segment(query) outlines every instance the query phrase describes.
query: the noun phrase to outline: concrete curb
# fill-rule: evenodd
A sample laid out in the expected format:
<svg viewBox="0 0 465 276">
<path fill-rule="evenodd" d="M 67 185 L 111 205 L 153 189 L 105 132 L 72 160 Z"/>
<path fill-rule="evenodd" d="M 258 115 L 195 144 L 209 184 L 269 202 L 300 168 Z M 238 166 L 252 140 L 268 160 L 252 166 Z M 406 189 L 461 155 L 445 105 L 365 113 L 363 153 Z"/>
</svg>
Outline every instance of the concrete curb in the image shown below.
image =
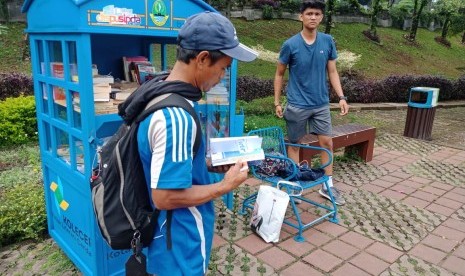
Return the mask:
<svg viewBox="0 0 465 276">
<path fill-rule="evenodd" d="M 396 110 L 407 109 L 408 106 L 407 103 L 367 103 L 369 104 L 361 103 L 349 103 L 350 111 L 374 110 Z M 438 103 L 437 108 L 444 108 L 465 107 L 465 101 L 446 101 Z M 336 103 L 330 103 L 330 111 L 335 111 L 339 110 L 339 105 Z"/>
</svg>

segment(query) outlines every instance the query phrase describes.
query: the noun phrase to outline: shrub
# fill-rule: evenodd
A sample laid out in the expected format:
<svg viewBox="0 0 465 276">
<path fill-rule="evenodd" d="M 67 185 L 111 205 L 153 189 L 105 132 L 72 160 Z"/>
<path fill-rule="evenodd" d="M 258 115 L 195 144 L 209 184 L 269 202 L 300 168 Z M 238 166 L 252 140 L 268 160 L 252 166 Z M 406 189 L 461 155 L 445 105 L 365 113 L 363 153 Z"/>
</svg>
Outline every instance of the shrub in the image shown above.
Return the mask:
<svg viewBox="0 0 465 276">
<path fill-rule="evenodd" d="M 292 13 L 298 13 L 300 12 L 301 0 L 281 0 L 280 5 L 281 8 L 285 11 Z"/>
<path fill-rule="evenodd" d="M 0 102 L 0 147 L 24 144 L 33 141 L 37 141 L 37 122 L 36 118 L 34 96 L 29 96 L 25 97 L 21 96 L 16 98 L 10 98 Z"/>
<path fill-rule="evenodd" d="M 17 97 L 21 95 L 33 95 L 33 85 L 32 78 L 24 74 L 20 73 L 0 73 L 0 100 L 4 100 L 10 97 Z"/>
<path fill-rule="evenodd" d="M 262 18 L 265 20 L 269 20 L 273 19 L 273 7 L 268 5 L 264 5 L 262 9 Z"/>
<path fill-rule="evenodd" d="M 452 95 L 454 95 L 456 99 L 465 99 L 465 75 L 463 75 L 453 83 L 453 89 Z"/>
<path fill-rule="evenodd" d="M 237 78 L 237 99 L 246 101 L 250 101 L 254 99 L 261 98 L 269 96 L 274 95 L 274 91 L 273 80 L 263 80 L 252 77 L 246 76 L 242 76 Z"/>
<path fill-rule="evenodd" d="M 37 183 L 22 183 L 24 184 L 9 188 L 4 190 L 0 196 L 0 247 L 17 242 L 29 239 L 39 239 L 46 233 L 47 225 L 43 187 Z"/>
<path fill-rule="evenodd" d="M 255 0 L 253 3 L 253 7 L 255 8 L 262 9 L 266 6 L 268 6 L 274 9 L 279 7 L 279 1 L 269 0 Z"/>
</svg>

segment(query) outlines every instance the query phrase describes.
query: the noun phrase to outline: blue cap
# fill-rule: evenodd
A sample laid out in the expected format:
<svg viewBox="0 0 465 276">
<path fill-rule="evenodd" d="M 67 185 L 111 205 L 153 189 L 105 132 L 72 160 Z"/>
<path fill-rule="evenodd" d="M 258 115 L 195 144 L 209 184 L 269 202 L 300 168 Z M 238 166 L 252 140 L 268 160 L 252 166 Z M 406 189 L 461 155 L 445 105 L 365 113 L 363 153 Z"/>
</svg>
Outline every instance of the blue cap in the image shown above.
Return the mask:
<svg viewBox="0 0 465 276">
<path fill-rule="evenodd" d="M 232 58 L 242 61 L 253 61 L 258 55 L 258 53 L 250 48 L 240 43 L 236 34 L 236 30 L 230 20 L 218 13 L 206 11 L 189 17 L 181 28 L 179 32 L 177 40 L 181 48 L 192 50 L 217 50 Z"/>
</svg>

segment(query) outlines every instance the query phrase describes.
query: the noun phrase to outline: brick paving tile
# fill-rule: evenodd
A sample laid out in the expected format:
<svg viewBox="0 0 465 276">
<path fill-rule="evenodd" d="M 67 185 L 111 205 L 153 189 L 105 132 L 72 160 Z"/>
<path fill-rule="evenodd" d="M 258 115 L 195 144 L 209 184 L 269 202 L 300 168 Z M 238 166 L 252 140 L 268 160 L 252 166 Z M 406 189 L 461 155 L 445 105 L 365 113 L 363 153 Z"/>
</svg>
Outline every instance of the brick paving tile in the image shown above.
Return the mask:
<svg viewBox="0 0 465 276">
<path fill-rule="evenodd" d="M 432 202 L 433 201 L 438 198 L 438 196 L 433 194 L 428 193 L 421 191 L 417 191 L 413 193 L 412 192 L 411 196 L 428 201 Z"/>
<path fill-rule="evenodd" d="M 456 201 L 463 203 L 465 203 L 465 195 L 462 195 L 458 193 L 456 193 L 455 189 L 454 189 L 443 195 L 445 197 L 453 200 Z"/>
<path fill-rule="evenodd" d="M 322 247 L 325 251 L 332 253 L 334 255 L 346 260 L 353 256 L 359 252 L 359 249 L 353 246 L 339 240 L 335 240 L 326 245 Z"/>
<path fill-rule="evenodd" d="M 309 252 L 315 248 L 315 246 L 305 241 L 303 242 L 297 242 L 292 238 L 290 238 L 280 243 L 279 242 L 278 246 L 286 251 L 287 251 L 292 254 L 300 257 L 304 255 Z"/>
<path fill-rule="evenodd" d="M 377 194 L 384 190 L 386 188 L 370 184 L 366 184 L 361 187 L 364 190 Z"/>
<path fill-rule="evenodd" d="M 310 229 L 304 232 L 303 235 L 306 240 L 307 241 L 317 246 L 320 246 L 327 243 L 331 240 L 334 239 L 329 236 L 313 228 L 310 228 Z"/>
<path fill-rule="evenodd" d="M 388 188 L 391 190 L 399 192 L 406 194 L 410 194 L 416 191 L 417 190 L 411 187 L 400 184 L 398 184 Z"/>
<path fill-rule="evenodd" d="M 303 258 L 304 261 L 326 272 L 328 272 L 338 265 L 344 261 L 341 259 L 331 254 L 320 249 L 318 249 L 307 256 Z"/>
<path fill-rule="evenodd" d="M 400 166 L 392 164 L 393 163 L 387 163 L 380 165 L 380 166 L 390 172 L 393 172 L 399 169 L 400 167 Z"/>
<path fill-rule="evenodd" d="M 447 269 L 460 275 L 465 275 L 465 260 L 457 257 L 455 256 L 449 256 L 442 264 L 441 266 Z"/>
<path fill-rule="evenodd" d="M 350 231 L 352 232 L 349 232 L 340 237 L 340 241 L 341 240 L 354 246 L 360 249 L 363 249 L 374 242 L 373 240 L 362 235 L 358 233 L 354 232 Z"/>
<path fill-rule="evenodd" d="M 437 203 L 433 203 L 426 207 L 427 210 L 437 213 L 447 216 L 449 216 L 455 212 L 455 210 L 441 205 L 435 204 Z"/>
<path fill-rule="evenodd" d="M 397 159 L 397 160 L 409 163 L 411 163 L 419 160 L 423 158 L 422 157 L 413 155 L 405 155 L 407 156 L 402 156 L 398 158 Z"/>
<path fill-rule="evenodd" d="M 403 203 L 416 207 L 421 209 L 429 205 L 430 203 L 430 202 L 420 199 L 419 199 L 415 197 L 408 197 L 404 199 L 403 198 Z"/>
<path fill-rule="evenodd" d="M 335 271 L 336 272 L 331 273 L 332 276 L 360 276 L 371 275 L 349 263 L 346 263 Z"/>
<path fill-rule="evenodd" d="M 393 160 L 387 163 L 387 164 L 395 166 L 402 167 L 407 165 L 415 161 L 413 160 L 404 161 L 397 159 L 395 160 Z"/>
<path fill-rule="evenodd" d="M 385 163 L 389 161 L 383 160 L 381 160 L 374 158 L 368 163 L 375 166 L 380 166 Z"/>
<path fill-rule="evenodd" d="M 333 223 L 329 221 L 323 221 L 325 222 L 316 225 L 315 228 L 319 230 L 324 233 L 328 234 L 334 237 L 337 237 L 347 232 L 349 230 L 348 229 L 344 227 L 337 224 Z"/>
<path fill-rule="evenodd" d="M 443 160 L 444 163 L 446 163 L 454 165 L 459 165 L 463 163 L 463 160 L 456 158 L 453 157 Z"/>
<path fill-rule="evenodd" d="M 415 189 L 419 189 L 425 186 L 423 185 L 425 184 L 423 184 L 416 182 L 409 180 L 411 179 L 407 179 L 403 181 L 398 183 L 399 184 L 407 186 Z"/>
<path fill-rule="evenodd" d="M 431 193 L 439 196 L 444 195 L 442 194 L 446 193 L 446 191 L 442 189 L 437 188 L 432 186 L 427 186 L 422 189 L 425 192 Z"/>
<path fill-rule="evenodd" d="M 454 201 L 446 198 L 441 197 L 436 200 L 435 203 L 446 207 L 451 208 L 455 210 L 460 209 L 463 204 L 459 202 Z"/>
<path fill-rule="evenodd" d="M 370 274 L 377 275 L 384 271 L 386 269 L 390 266 L 390 264 L 375 257 L 364 252 L 362 252 L 362 253 L 356 256 L 352 259 L 351 258 L 350 263 L 370 273 Z"/>
<path fill-rule="evenodd" d="M 406 197 L 407 197 L 407 195 L 399 192 L 397 191 L 395 191 L 388 189 L 380 193 L 379 194 L 386 197 L 399 201 Z"/>
<path fill-rule="evenodd" d="M 437 234 L 435 235 L 443 236 L 448 239 L 460 242 L 465 238 L 465 233 L 448 227 L 442 226 L 437 227 L 432 233 Z"/>
<path fill-rule="evenodd" d="M 257 257 L 269 265 L 276 269 L 279 269 L 289 264 L 295 260 L 295 258 L 289 254 L 280 249 L 276 247 L 273 247 L 257 255 Z"/>
<path fill-rule="evenodd" d="M 432 180 L 430 179 L 425 178 L 417 176 L 413 176 L 409 179 L 412 181 L 417 182 L 423 184 L 427 184 L 432 182 Z"/>
<path fill-rule="evenodd" d="M 293 264 L 287 268 L 282 271 L 279 275 L 284 276 L 315 276 L 324 275 L 324 274 L 316 270 L 310 266 L 300 261 Z"/>
<path fill-rule="evenodd" d="M 443 190 L 448 191 L 452 190 L 455 187 L 452 185 L 447 184 L 440 182 L 434 182 L 430 184 L 430 186 L 438 188 Z"/>
<path fill-rule="evenodd" d="M 228 242 L 221 237 L 216 234 L 214 234 L 213 241 L 213 248 L 219 247 L 227 243 Z"/>
<path fill-rule="evenodd" d="M 384 163 L 388 162 L 392 160 L 392 157 L 387 156 L 384 154 L 380 154 L 382 155 L 375 156 L 372 161 L 380 162 Z"/>
<path fill-rule="evenodd" d="M 380 179 L 375 179 L 375 180 L 371 182 L 371 184 L 385 188 L 388 188 L 396 184 L 396 183 L 391 182 Z"/>
<path fill-rule="evenodd" d="M 396 261 L 399 257 L 403 255 L 404 254 L 400 251 L 384 244 L 379 242 L 376 242 L 367 248 L 365 251 L 376 256 L 389 263 L 392 263 Z"/>
<path fill-rule="evenodd" d="M 393 173 L 389 174 L 390 176 L 402 179 L 407 179 L 411 177 L 412 175 L 401 171 L 397 171 L 395 172 L 391 172 Z"/>
<path fill-rule="evenodd" d="M 252 234 L 236 242 L 236 246 L 237 245 L 243 248 L 252 254 L 255 254 L 263 250 L 272 246 L 272 245 L 265 242 L 259 237 L 254 234 Z"/>
<path fill-rule="evenodd" d="M 457 193 L 458 194 L 465 195 L 465 188 L 462 188 L 458 187 L 453 190 L 453 191 Z"/>
<path fill-rule="evenodd" d="M 453 255 L 457 256 L 463 259 L 465 259 L 465 244 L 461 244 L 453 253 Z"/>
<path fill-rule="evenodd" d="M 458 194 L 461 195 L 465 195 L 465 188 L 458 188 L 458 187 L 453 190 L 453 191 Z"/>
<path fill-rule="evenodd" d="M 392 183 L 397 183 L 403 180 L 403 179 L 396 177 L 395 177 L 391 175 L 386 175 L 379 178 L 379 179 L 383 181 L 391 182 Z"/>
<path fill-rule="evenodd" d="M 452 251 L 452 249 L 458 245 L 458 242 L 456 241 L 449 240 L 445 238 L 441 237 L 431 234 L 429 234 L 426 238 L 422 240 L 422 243 L 434 248 L 439 249 L 447 253 L 451 251 Z"/>
<path fill-rule="evenodd" d="M 434 264 L 438 264 L 447 254 L 439 250 L 426 246 L 422 244 L 417 244 L 410 252 L 410 254 L 415 256 L 428 262 L 430 262 Z"/>
</svg>

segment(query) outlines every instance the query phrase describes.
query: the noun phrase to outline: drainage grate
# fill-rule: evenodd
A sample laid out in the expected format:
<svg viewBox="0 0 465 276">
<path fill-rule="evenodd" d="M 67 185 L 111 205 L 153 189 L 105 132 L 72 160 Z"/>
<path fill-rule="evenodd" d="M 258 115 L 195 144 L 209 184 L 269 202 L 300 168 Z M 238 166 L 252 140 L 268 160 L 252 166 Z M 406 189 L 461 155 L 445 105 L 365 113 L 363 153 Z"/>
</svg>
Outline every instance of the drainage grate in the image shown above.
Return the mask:
<svg viewBox="0 0 465 276">
<path fill-rule="evenodd" d="M 208 275 L 214 276 L 219 275 L 264 275 L 262 276 L 278 275 L 272 267 L 260 261 L 254 256 L 237 246 L 232 244 L 227 244 L 212 250 L 210 261 Z"/>
<path fill-rule="evenodd" d="M 428 232 L 434 230 L 441 222 L 445 220 L 444 216 L 432 213 L 426 210 L 416 208 L 388 198 L 366 191 L 358 189 L 346 195 L 346 205 L 339 209 L 340 224 L 347 226 L 348 228 L 403 251 L 407 251 L 427 236 Z"/>
<path fill-rule="evenodd" d="M 357 187 L 359 187 L 363 185 L 371 182 L 385 175 L 389 174 L 388 170 L 382 167 L 375 166 L 368 163 L 353 161 L 352 160 L 348 162 L 334 162 L 334 179 L 341 182 Z"/>
<path fill-rule="evenodd" d="M 394 275 L 392 276 L 415 275 L 453 275 L 453 274 L 442 268 L 435 265 L 430 264 L 420 259 L 418 259 L 412 256 L 407 255 L 403 255 L 385 271 L 379 275 L 382 276 L 387 276 Z"/>
<path fill-rule="evenodd" d="M 375 145 L 391 150 L 399 151 L 424 157 L 428 156 L 444 148 L 441 146 L 426 142 L 426 141 L 410 138 L 404 137 L 404 136 L 388 134 L 384 134 L 384 135 L 377 137 L 375 141 Z"/>
<path fill-rule="evenodd" d="M 465 187 L 465 171 L 463 167 L 457 166 L 452 164 L 444 163 L 437 161 L 426 159 L 422 159 L 411 164 L 402 169 L 404 172 L 419 176 L 426 178 L 461 187 Z"/>
</svg>

